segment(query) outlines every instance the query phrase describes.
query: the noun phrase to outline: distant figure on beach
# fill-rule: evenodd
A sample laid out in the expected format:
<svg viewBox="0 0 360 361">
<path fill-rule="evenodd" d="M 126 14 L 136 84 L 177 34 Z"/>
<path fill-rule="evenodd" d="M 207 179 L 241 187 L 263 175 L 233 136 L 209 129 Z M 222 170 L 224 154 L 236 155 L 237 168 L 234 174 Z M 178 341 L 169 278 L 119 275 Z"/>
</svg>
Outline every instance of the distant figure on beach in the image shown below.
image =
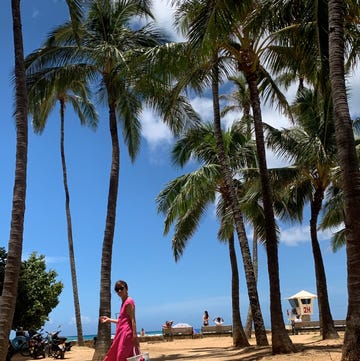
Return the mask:
<svg viewBox="0 0 360 361">
<path fill-rule="evenodd" d="M 296 328 L 295 323 L 303 322 L 302 321 L 301 317 L 300 315 L 296 315 L 295 319 L 291 320 L 292 332 L 293 335 L 297 335 L 298 334 L 298 330 Z"/>
<path fill-rule="evenodd" d="M 203 326 L 208 326 L 209 324 L 209 315 L 207 310 L 205 310 L 203 316 Z"/>
<path fill-rule="evenodd" d="M 115 284 L 114 288 L 116 292 L 122 300 L 122 303 L 118 319 L 113 319 L 106 316 L 100 316 L 100 322 L 103 323 L 111 322 L 117 324 L 114 338 L 111 346 L 104 359 L 104 361 L 126 361 L 128 358 L 133 356 L 135 350 L 138 355 L 140 353 L 139 346 L 139 341 L 136 330 L 135 307 L 134 300 L 128 296 L 128 286 L 126 282 L 122 280 L 118 280 Z"/>
<path fill-rule="evenodd" d="M 166 328 L 171 328 L 173 324 L 173 321 L 171 320 L 167 320 L 169 321 L 166 321 L 164 325 L 162 326 Z"/>
<path fill-rule="evenodd" d="M 219 326 L 223 324 L 224 322 L 223 318 L 218 316 L 219 317 L 214 318 L 214 320 L 213 320 L 216 326 Z"/>
<path fill-rule="evenodd" d="M 143 336 L 145 336 L 145 331 L 143 327 L 141 330 L 141 331 L 140 335 Z"/>
</svg>

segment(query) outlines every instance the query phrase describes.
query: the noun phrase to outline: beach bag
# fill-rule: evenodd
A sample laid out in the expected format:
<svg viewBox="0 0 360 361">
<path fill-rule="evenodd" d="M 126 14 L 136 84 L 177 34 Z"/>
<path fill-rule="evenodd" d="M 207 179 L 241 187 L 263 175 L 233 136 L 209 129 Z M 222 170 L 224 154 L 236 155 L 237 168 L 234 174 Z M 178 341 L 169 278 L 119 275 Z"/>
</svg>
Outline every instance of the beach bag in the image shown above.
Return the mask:
<svg viewBox="0 0 360 361">
<path fill-rule="evenodd" d="M 148 361 L 150 360 L 149 353 L 147 352 L 141 353 L 137 355 L 136 353 L 136 349 L 134 347 L 133 349 L 133 354 L 135 354 L 131 357 L 129 357 L 128 356 L 127 361 Z"/>
</svg>

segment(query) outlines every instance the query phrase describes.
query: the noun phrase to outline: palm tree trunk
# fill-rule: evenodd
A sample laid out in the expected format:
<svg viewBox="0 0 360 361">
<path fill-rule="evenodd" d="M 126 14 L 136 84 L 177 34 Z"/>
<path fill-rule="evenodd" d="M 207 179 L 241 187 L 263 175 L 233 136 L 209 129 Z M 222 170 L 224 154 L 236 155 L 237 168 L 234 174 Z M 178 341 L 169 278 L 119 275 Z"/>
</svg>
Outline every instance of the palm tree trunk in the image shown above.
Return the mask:
<svg viewBox="0 0 360 361">
<path fill-rule="evenodd" d="M 77 279 L 73 241 L 72 222 L 70 210 L 70 198 L 67 179 L 67 171 L 65 155 L 64 142 L 64 120 L 65 104 L 64 100 L 60 100 L 60 123 L 61 127 L 60 132 L 60 148 L 62 165 L 63 175 L 63 180 L 65 195 L 65 204 L 67 224 L 68 243 L 71 273 L 75 314 L 76 323 L 77 331 L 77 342 L 79 346 L 83 346 L 84 342 L 82 328 L 80 307 L 78 291 L 77 283 Z"/>
<path fill-rule="evenodd" d="M 346 244 L 348 284 L 348 308 L 346 322 L 346 328 L 342 353 L 342 361 L 355 361 L 360 359 L 360 345 L 358 341 L 360 330 L 360 217 L 360 174 L 358 160 L 356 155 L 354 137 L 349 110 L 347 99 L 344 69 L 344 9 L 345 3 L 341 0 L 329 0 L 329 28 L 330 32 L 329 41 L 330 76 L 333 100 L 335 127 L 335 131 L 339 162 L 342 173 L 344 193 L 346 238 Z"/>
<path fill-rule="evenodd" d="M 257 282 L 258 276 L 258 239 L 256 231 L 254 227 L 253 242 L 253 249 L 252 260 L 255 277 L 256 282 Z M 249 306 L 247 314 L 247 316 L 245 328 L 245 333 L 247 337 L 247 338 L 251 338 L 252 334 L 252 318 L 251 307 Z"/>
<path fill-rule="evenodd" d="M 265 145 L 259 95 L 257 85 L 257 77 L 254 73 L 245 75 L 247 79 L 250 91 L 250 96 L 253 112 L 257 152 L 261 182 L 262 187 L 265 222 L 266 242 L 270 291 L 270 304 L 271 320 L 272 342 L 272 350 L 274 354 L 295 352 L 295 348 L 285 328 L 282 311 L 279 272 L 277 240 L 274 214 L 273 207 L 272 194 L 268 174 L 265 151 Z"/>
<path fill-rule="evenodd" d="M 9 339 L 11 327 L 15 310 L 19 277 L 21 265 L 22 247 L 26 192 L 27 166 L 28 133 L 27 112 L 27 96 L 26 85 L 21 18 L 20 0 L 12 0 L 13 33 L 14 39 L 14 49 L 15 69 L 16 113 L 15 117 L 16 123 L 16 159 L 11 222 L 10 236 L 8 247 L 7 261 L 2 292 L 0 299 L 0 361 L 5 361 L 7 353 Z"/>
<path fill-rule="evenodd" d="M 116 209 L 119 179 L 120 157 L 120 149 L 119 145 L 117 125 L 115 109 L 115 102 L 109 104 L 109 122 L 112 145 L 112 161 L 110 175 L 110 180 L 108 198 L 106 223 L 102 250 L 101 269 L 100 292 L 100 298 L 99 315 L 111 316 L 111 275 L 112 253 L 116 214 Z M 98 328 L 97 339 L 95 352 L 92 361 L 102 361 L 111 343 L 111 323 L 102 323 L 98 322 Z"/>
<path fill-rule="evenodd" d="M 252 310 L 257 345 L 262 346 L 268 345 L 265 327 L 261 311 L 256 282 L 248 243 L 244 226 L 244 224 L 237 197 L 230 173 L 230 169 L 224 148 L 221 128 L 219 102 L 219 93 L 218 70 L 217 66 L 214 65 L 212 83 L 213 106 L 214 114 L 214 129 L 219 157 L 219 161 L 225 182 L 226 191 L 229 197 L 236 230 L 239 241 L 242 254 L 249 299 Z"/>
<path fill-rule="evenodd" d="M 241 318 L 240 311 L 239 288 L 239 275 L 238 270 L 236 253 L 234 243 L 234 234 L 228 239 L 230 261 L 231 265 L 232 275 L 232 313 L 233 335 L 233 346 L 238 347 L 246 347 L 250 345 L 245 334 L 242 323 Z"/>
<path fill-rule="evenodd" d="M 316 28 L 317 38 L 320 62 L 320 77 L 319 75 L 321 93 L 324 97 L 324 99 L 327 98 L 326 94 L 328 94 L 329 63 L 329 50 L 328 35 L 329 37 L 328 28 L 328 0 L 316 0 L 314 3 L 315 10 Z M 328 102 L 326 100 L 325 104 Z"/>
<path fill-rule="evenodd" d="M 323 340 L 324 339 L 337 339 L 339 336 L 334 326 L 333 320 L 330 309 L 328 297 L 326 276 L 324 266 L 322 255 L 317 236 L 317 220 L 322 206 L 323 192 L 316 189 L 311 205 L 311 211 L 310 228 L 312 248 L 315 270 L 317 291 L 319 312 L 320 327 Z"/>
</svg>

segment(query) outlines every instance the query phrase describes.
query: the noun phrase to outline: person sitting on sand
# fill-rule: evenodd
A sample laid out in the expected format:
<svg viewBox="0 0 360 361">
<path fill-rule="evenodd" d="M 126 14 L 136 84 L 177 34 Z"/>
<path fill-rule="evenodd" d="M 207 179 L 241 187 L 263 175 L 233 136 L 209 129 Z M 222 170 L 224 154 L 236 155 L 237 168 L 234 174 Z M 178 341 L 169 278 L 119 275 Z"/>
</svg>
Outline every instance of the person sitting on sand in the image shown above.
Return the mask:
<svg viewBox="0 0 360 361">
<path fill-rule="evenodd" d="M 213 320 L 216 326 L 219 326 L 223 324 L 224 322 L 223 318 L 218 316 L 219 317 L 214 318 L 214 320 Z"/>
<path fill-rule="evenodd" d="M 164 325 L 162 326 L 166 328 L 171 328 L 173 323 L 173 321 L 171 320 L 167 321 L 166 321 Z"/>
</svg>

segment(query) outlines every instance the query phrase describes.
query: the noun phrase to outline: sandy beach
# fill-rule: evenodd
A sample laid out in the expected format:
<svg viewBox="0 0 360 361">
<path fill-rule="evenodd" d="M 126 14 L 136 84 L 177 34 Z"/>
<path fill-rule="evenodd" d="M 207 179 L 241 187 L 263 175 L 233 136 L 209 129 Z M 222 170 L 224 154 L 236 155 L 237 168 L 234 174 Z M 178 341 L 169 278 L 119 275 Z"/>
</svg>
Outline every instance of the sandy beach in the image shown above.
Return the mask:
<svg viewBox="0 0 360 361">
<path fill-rule="evenodd" d="M 341 361 L 341 349 L 343 341 L 343 332 L 339 340 L 322 341 L 318 333 L 308 334 L 290 336 L 293 342 L 299 350 L 296 354 L 280 355 L 272 355 L 271 351 L 271 347 L 258 347 L 254 346 L 255 339 L 250 340 L 252 346 L 240 349 L 235 349 L 232 345 L 232 339 L 230 336 L 218 337 L 206 337 L 194 339 L 176 339 L 172 341 L 150 341 L 141 343 L 141 351 L 149 352 L 151 361 L 180 360 L 185 360 L 202 361 L 206 360 L 231 361 L 239 360 L 254 361 L 262 360 L 269 361 L 288 361 L 292 360 L 311 361 Z M 71 351 L 66 353 L 65 360 L 72 361 L 91 361 L 94 351 L 92 347 L 82 347 L 74 345 Z M 26 361 L 32 359 L 17 355 L 11 360 L 16 361 Z M 49 357 L 44 360 L 50 360 Z M 268 341 L 271 342 L 270 336 Z"/>
</svg>

